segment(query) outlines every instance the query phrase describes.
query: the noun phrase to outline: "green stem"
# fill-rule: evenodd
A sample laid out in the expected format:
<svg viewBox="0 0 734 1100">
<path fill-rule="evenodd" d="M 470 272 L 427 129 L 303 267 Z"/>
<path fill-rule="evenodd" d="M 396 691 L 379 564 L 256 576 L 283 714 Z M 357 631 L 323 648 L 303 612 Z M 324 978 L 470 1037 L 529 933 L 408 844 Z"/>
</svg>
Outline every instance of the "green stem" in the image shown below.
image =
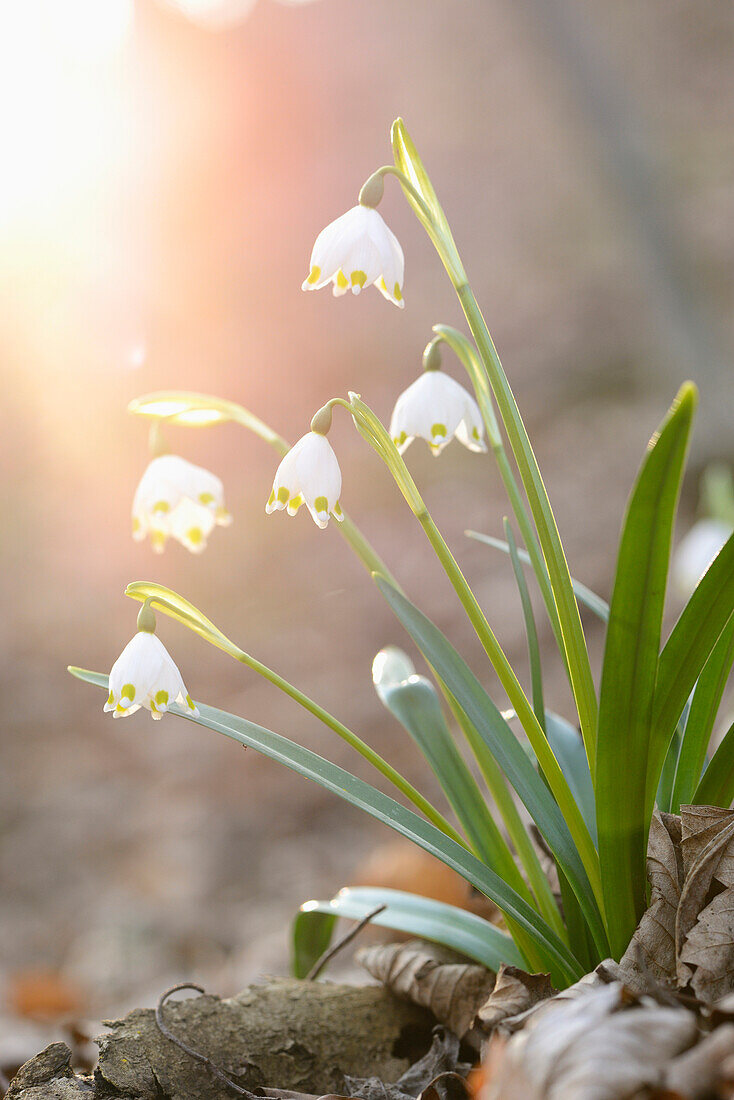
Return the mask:
<svg viewBox="0 0 734 1100">
<path fill-rule="evenodd" d="M 450 693 L 444 690 L 449 706 L 473 753 L 489 791 L 495 803 L 526 874 L 540 913 L 563 939 L 567 939 L 566 930 L 553 893 L 534 846 L 507 785 L 503 774 L 484 742 Z"/>
<path fill-rule="evenodd" d="M 570 574 L 552 509 L 526 429 L 499 357 L 480 309 L 469 284 L 464 283 L 455 287 L 484 365 L 508 435 L 533 515 L 549 575 L 566 653 L 571 682 L 592 775 L 595 771 L 598 702 L 578 606 L 573 591 Z"/>
<path fill-rule="evenodd" d="M 153 604 L 160 610 L 185 625 L 207 641 L 267 680 L 324 724 L 354 749 L 390 782 L 440 830 L 467 849 L 466 841 L 438 810 L 393 767 L 352 731 L 317 703 L 273 670 L 237 646 L 192 605 L 174 592 L 154 583 L 135 582 L 127 586 L 126 594 L 148 605 Z"/>
<path fill-rule="evenodd" d="M 529 556 L 541 593 L 559 650 L 568 672 L 568 663 L 556 606 L 547 570 L 532 523 L 523 500 L 503 443 L 497 422 L 487 374 L 474 348 L 460 331 L 449 326 L 439 324 L 433 326 L 433 332 L 450 346 L 465 368 L 472 383 L 496 463 Z"/>
<path fill-rule="evenodd" d="M 438 810 L 392 766 L 359 737 L 317 703 L 275 672 L 236 646 L 230 655 L 263 677 L 323 723 L 354 749 L 387 779 L 435 825 L 448 836 L 465 847 L 469 847 L 465 840 Z"/>
</svg>

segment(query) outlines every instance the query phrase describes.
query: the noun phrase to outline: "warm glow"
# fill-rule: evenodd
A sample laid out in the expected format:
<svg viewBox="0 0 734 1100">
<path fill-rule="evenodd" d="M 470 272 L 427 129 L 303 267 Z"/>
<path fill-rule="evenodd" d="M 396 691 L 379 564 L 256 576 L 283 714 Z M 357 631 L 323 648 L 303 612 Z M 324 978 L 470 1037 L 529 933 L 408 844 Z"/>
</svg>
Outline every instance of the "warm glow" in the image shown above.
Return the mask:
<svg viewBox="0 0 734 1100">
<path fill-rule="evenodd" d="M 104 135 L 109 132 L 116 105 L 105 96 L 107 70 L 116 52 L 123 46 L 133 27 L 133 0 L 5 0 L 0 6 L 0 98 L 3 104 L 0 128 L 4 165 L 0 180 L 0 226 L 6 226 L 16 216 L 41 213 L 83 180 L 89 187 L 106 155 Z"/>
<path fill-rule="evenodd" d="M 249 13 L 256 0 L 165 0 L 168 4 L 181 12 L 194 22 L 211 29 L 220 29 L 235 23 Z"/>
</svg>

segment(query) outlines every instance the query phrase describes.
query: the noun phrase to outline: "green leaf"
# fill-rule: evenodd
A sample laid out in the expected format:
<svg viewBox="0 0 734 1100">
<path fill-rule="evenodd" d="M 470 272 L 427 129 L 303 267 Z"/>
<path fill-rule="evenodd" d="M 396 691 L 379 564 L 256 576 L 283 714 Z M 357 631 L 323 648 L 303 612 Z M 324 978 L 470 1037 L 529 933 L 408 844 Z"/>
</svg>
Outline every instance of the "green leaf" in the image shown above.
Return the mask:
<svg viewBox="0 0 734 1100">
<path fill-rule="evenodd" d="M 402 624 L 489 748 L 505 775 L 520 797 L 568 878 L 577 896 L 601 951 L 606 943 L 606 937 L 585 862 L 577 845 L 581 845 L 592 867 L 596 864 L 596 853 L 590 836 L 566 782 L 546 740 L 533 746 L 553 793 L 545 784 L 490 697 L 451 644 L 432 622 L 409 601 L 382 578 L 375 576 L 376 584 Z M 538 750 L 545 751 L 542 761 Z"/>
<path fill-rule="evenodd" d="M 303 907 L 294 919 L 291 934 L 291 972 L 295 978 L 304 979 L 329 947 L 337 920 L 338 914 L 325 911 L 319 912 L 312 910 L 305 911 Z"/>
<path fill-rule="evenodd" d="M 660 655 L 655 693 L 653 735 L 648 772 L 648 808 L 651 813 L 659 775 L 671 737 L 687 700 L 711 653 L 734 610 L 734 535 L 731 536 L 699 582 L 674 627 Z"/>
<path fill-rule="evenodd" d="M 692 800 L 694 805 L 710 805 L 729 808 L 734 800 L 734 724 L 732 724 L 725 735 L 707 767 L 702 778 L 697 787 Z"/>
<path fill-rule="evenodd" d="M 379 651 L 373 663 L 373 681 L 380 700 L 408 732 L 434 772 L 476 854 L 489 866 L 532 904 L 532 897 L 519 873 L 509 849 L 492 816 L 473 776 L 454 741 L 444 718 L 436 691 L 428 679 L 417 674 L 408 656 L 397 647 L 391 646 Z"/>
<path fill-rule="evenodd" d="M 546 711 L 546 731 L 549 743 L 558 762 L 595 843 L 597 836 L 595 795 L 587 757 L 579 731 L 562 717 L 552 712 Z"/>
<path fill-rule="evenodd" d="M 380 651 L 373 662 L 373 680 L 378 696 L 411 736 L 438 779 L 476 855 L 535 908 L 533 895 L 520 874 L 511 852 L 492 816 L 477 783 L 457 747 L 446 723 L 436 691 L 428 679 L 418 675 L 406 653 L 391 645 Z M 523 931 L 510 923 L 508 927 L 527 956 L 532 957 L 533 943 L 528 941 Z"/>
<path fill-rule="evenodd" d="M 375 887 L 349 887 L 343 889 L 330 901 L 309 901 L 302 906 L 296 921 L 303 917 L 342 917 L 360 921 L 381 904 L 387 905 L 387 909 L 372 918 L 371 923 L 446 946 L 495 971 L 504 963 L 522 967 L 523 960 L 512 939 L 486 920 L 459 908 L 428 898 L 392 889 Z"/>
<path fill-rule="evenodd" d="M 602 598 L 581 582 L 571 577 L 572 586 L 576 598 L 606 624 L 609 618 L 609 606 Z M 466 536 L 508 554 L 511 552 L 508 542 L 489 535 L 470 530 L 465 530 Z M 526 564 L 532 564 L 530 557 L 526 550 L 518 548 L 518 557 Z"/>
<path fill-rule="evenodd" d="M 559 532 L 544 483 L 523 421 L 504 369 L 470 285 L 466 283 L 455 288 L 488 374 L 498 408 L 519 470 L 546 564 L 557 609 L 571 683 L 585 745 L 592 771 L 595 762 L 597 720 L 597 697 L 580 614 Z"/>
<path fill-rule="evenodd" d="M 649 817 L 646 812 L 646 781 L 653 717 L 653 705 L 672 532 L 696 397 L 694 386 L 683 385 L 658 433 L 653 437 L 632 491 L 622 532 L 610 612 L 601 682 L 595 783 L 599 852 L 604 890 L 606 919 L 614 957 L 621 957 L 644 910 L 646 891 L 645 860 Z"/>
<path fill-rule="evenodd" d="M 545 732 L 545 709 L 543 699 L 543 682 L 537 631 L 529 592 L 518 554 L 516 543 L 508 521 L 505 516 L 504 526 L 514 573 L 520 597 L 525 627 L 531 673 L 533 708 L 541 726 Z"/>
<path fill-rule="evenodd" d="M 581 965 L 569 949 L 533 909 L 502 880 L 470 853 L 430 823 L 352 774 L 292 741 L 242 718 L 198 702 L 200 714 L 196 716 L 175 706 L 168 712 L 213 730 L 257 751 L 320 785 L 412 841 L 456 871 L 494 902 L 500 910 L 524 928 L 543 953 L 556 982 L 567 983 L 582 975 Z M 76 668 L 69 668 L 73 676 L 108 690 L 108 676 Z"/>
<path fill-rule="evenodd" d="M 678 813 L 681 804 L 689 804 L 702 776 L 706 754 L 724 690 L 734 661 L 734 615 L 719 638 L 699 678 L 693 693 L 691 704 L 679 753 L 671 802 L 671 812 Z"/>
</svg>

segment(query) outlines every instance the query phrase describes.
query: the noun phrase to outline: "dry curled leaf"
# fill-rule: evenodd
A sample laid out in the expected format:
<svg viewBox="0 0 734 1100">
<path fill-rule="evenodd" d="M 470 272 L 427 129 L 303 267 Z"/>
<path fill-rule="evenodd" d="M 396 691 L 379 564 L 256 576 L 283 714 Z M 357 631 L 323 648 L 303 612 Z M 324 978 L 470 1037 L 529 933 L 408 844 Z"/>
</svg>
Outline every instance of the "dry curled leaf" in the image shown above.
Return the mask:
<svg viewBox="0 0 734 1100">
<path fill-rule="evenodd" d="M 697 1034 L 696 1018 L 685 1009 L 638 1002 L 618 982 L 607 986 L 588 983 L 571 998 L 555 997 L 536 1007 L 523 1028 L 506 1040 L 499 1036 L 491 1040 L 489 1058 L 490 1076 L 480 1100 L 616 1100 L 634 1095 L 640 1088 L 662 1088 L 670 1060 L 693 1043 Z"/>
<path fill-rule="evenodd" d="M 734 1085 L 734 1024 L 725 1024 L 704 1038 L 694 1047 L 674 1060 L 665 1074 L 664 1085 L 669 1092 L 689 1100 L 703 1100 L 728 1085 Z"/>
<path fill-rule="evenodd" d="M 734 812 L 716 807 L 686 806 L 681 809 L 683 858 L 686 874 L 678 911 L 676 934 L 678 983 L 682 986 L 690 983 L 700 999 L 712 1002 L 734 991 Z"/>
<path fill-rule="evenodd" d="M 415 1063 L 394 1083 L 386 1083 L 376 1077 L 362 1079 L 346 1077 L 349 1096 L 362 1100 L 432 1100 L 455 1097 L 459 1100 L 465 1100 L 468 1093 L 465 1079 L 471 1065 L 459 1061 L 460 1041 L 454 1033 L 442 1027 L 435 1027 L 430 1049 L 420 1060 Z"/>
<path fill-rule="evenodd" d="M 494 987 L 487 1001 L 478 1009 L 477 1020 L 484 1032 L 490 1032 L 501 1023 L 524 1012 L 540 1002 L 552 996 L 555 991 L 547 974 L 530 975 L 516 967 L 503 964 L 498 973 Z"/>
<path fill-rule="evenodd" d="M 357 953 L 357 959 L 372 976 L 389 987 L 394 994 L 430 1010 L 436 1018 L 461 1038 L 471 1029 L 478 1010 L 486 1001 L 495 981 L 494 973 L 477 964 L 455 961 L 458 956 L 424 943 L 413 942 L 364 948 Z"/>
<path fill-rule="evenodd" d="M 631 989 L 644 992 L 651 980 L 671 984 L 676 980 L 676 919 L 684 875 L 681 848 L 681 820 L 675 815 L 655 813 L 651 823 L 648 846 L 647 873 L 651 889 L 650 904 L 643 916 L 620 963 L 622 977 Z"/>
<path fill-rule="evenodd" d="M 651 888 L 651 901 L 620 963 L 618 975 L 635 992 L 649 991 L 658 983 L 680 989 L 691 987 L 699 1000 L 711 1004 L 734 991 L 734 811 L 710 806 L 683 806 L 680 818 L 666 814 L 654 816 L 650 832 L 647 869 Z"/>
</svg>

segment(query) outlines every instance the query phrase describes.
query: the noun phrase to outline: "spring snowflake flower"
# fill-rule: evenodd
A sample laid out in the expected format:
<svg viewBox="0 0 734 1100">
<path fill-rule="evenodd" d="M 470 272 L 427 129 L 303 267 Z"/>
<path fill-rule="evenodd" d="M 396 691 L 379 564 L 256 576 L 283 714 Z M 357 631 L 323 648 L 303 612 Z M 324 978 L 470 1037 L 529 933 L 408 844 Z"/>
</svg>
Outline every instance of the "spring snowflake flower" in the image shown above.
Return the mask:
<svg viewBox="0 0 734 1100">
<path fill-rule="evenodd" d="M 478 405 L 466 389 L 441 370 L 428 369 L 400 395 L 395 405 L 390 424 L 390 434 L 401 455 L 416 437 L 424 439 L 429 445 L 433 454 L 437 455 L 455 437 L 470 450 L 485 453 L 487 449 L 484 440 L 484 427 Z"/>
<path fill-rule="evenodd" d="M 155 634 L 145 630 L 139 630 L 128 644 L 112 667 L 109 677 L 109 695 L 103 711 L 113 713 L 114 718 L 127 717 L 143 707 L 149 710 L 153 719 L 159 720 L 174 702 L 178 704 L 193 715 L 198 715 L 199 711 L 188 693 L 178 669 L 165 647 Z"/>
<path fill-rule="evenodd" d="M 317 237 L 311 256 L 310 273 L 302 285 L 303 290 L 317 290 L 332 282 L 334 296 L 345 295 L 350 288 L 356 296 L 364 288 L 374 284 L 384 297 L 404 309 L 402 290 L 404 277 L 404 258 L 401 246 L 376 209 L 359 203 L 326 227 Z"/>
<path fill-rule="evenodd" d="M 688 599 L 734 530 L 730 524 L 720 519 L 708 518 L 699 520 L 682 539 L 674 554 L 672 566 L 673 577 L 677 588 L 682 597 Z"/>
<path fill-rule="evenodd" d="M 340 522 L 344 517 L 339 503 L 342 481 L 339 463 L 333 450 L 325 435 L 312 430 L 302 437 L 283 458 L 276 472 L 272 490 L 266 506 L 267 514 L 286 508 L 289 515 L 295 515 L 301 505 L 305 503 L 315 523 L 322 529 L 326 528 L 331 515 Z"/>
<path fill-rule="evenodd" d="M 172 537 L 194 553 L 200 553 L 205 549 L 209 535 L 216 525 L 228 526 L 231 522 L 231 516 L 224 506 L 224 492 L 221 480 L 208 471 L 174 455 L 163 455 L 153 459 L 148 466 L 136 490 L 132 508 L 133 536 L 136 541 L 142 541 L 149 534 L 154 551 L 161 553 L 168 538 Z"/>
</svg>

